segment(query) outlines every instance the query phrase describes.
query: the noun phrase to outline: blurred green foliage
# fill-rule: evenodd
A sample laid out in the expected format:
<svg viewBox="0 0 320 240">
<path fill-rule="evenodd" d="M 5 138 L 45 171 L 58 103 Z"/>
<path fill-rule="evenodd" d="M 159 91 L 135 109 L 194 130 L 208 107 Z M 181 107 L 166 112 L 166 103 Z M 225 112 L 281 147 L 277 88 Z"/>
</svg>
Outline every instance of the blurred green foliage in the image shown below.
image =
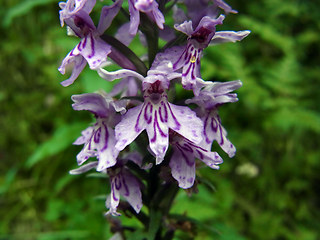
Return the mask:
<svg viewBox="0 0 320 240">
<path fill-rule="evenodd" d="M 225 160 L 219 171 L 203 168 L 198 170 L 199 178 L 208 179 L 209 184 L 198 184 L 199 192 L 190 197 L 181 189 L 171 214 L 184 213 L 190 220 L 188 225 L 180 226 L 178 218 L 172 224 L 184 230 L 178 233 L 176 239 L 203 239 L 236 240 L 254 239 L 269 240 L 295 239 L 314 240 L 319 239 L 320 220 L 320 133 L 320 80 L 319 58 L 320 54 L 320 12 L 316 1 L 268 0 L 249 1 L 239 0 L 229 0 L 229 4 L 239 11 L 239 15 L 229 15 L 219 30 L 239 30 L 248 29 L 253 32 L 241 43 L 220 45 L 206 49 L 202 69 L 204 79 L 216 81 L 243 80 L 243 86 L 238 92 L 239 102 L 223 106 L 220 111 L 222 121 L 229 133 L 229 137 L 238 149 L 236 156 L 232 159 L 215 147 Z M 91 120 L 87 113 L 74 112 L 70 106 L 72 94 L 95 91 L 101 88 L 109 91 L 112 85 L 100 79 L 96 73 L 86 70 L 72 86 L 64 88 L 58 83 L 67 77 L 61 76 L 57 70 L 61 60 L 77 44 L 77 39 L 66 36 L 65 29 L 59 27 L 58 5 L 56 0 L 28 1 L 2 1 L 0 12 L 1 19 L 0 70 L 1 80 L 0 97 L 1 125 L 0 146 L 0 239 L 47 240 L 70 239 L 107 239 L 111 236 L 109 222 L 102 216 L 105 210 L 103 198 L 109 190 L 105 179 L 101 178 L 68 175 L 68 171 L 76 166 L 75 155 L 82 148 L 70 145 Z M 123 224 L 133 226 L 139 224 L 123 216 Z M 134 42 L 135 51 L 139 54 L 143 52 Z M 215 187 L 215 192 L 210 187 L 210 183 Z M 93 14 L 98 15 L 98 9 Z"/>
</svg>

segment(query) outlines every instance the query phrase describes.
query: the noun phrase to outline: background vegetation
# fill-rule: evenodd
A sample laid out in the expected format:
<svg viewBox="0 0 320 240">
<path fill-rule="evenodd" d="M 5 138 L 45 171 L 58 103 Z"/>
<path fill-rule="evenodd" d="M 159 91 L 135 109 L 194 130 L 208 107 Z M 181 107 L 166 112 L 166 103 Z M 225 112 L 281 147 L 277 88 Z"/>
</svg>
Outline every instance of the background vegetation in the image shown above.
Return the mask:
<svg viewBox="0 0 320 240">
<path fill-rule="evenodd" d="M 230 159 L 216 146 L 225 161 L 218 172 L 204 167 L 197 173 L 210 182 L 216 190 L 200 185 L 198 194 L 189 196 L 181 189 L 172 212 L 183 213 L 198 220 L 182 226 L 178 222 L 170 223 L 183 229 L 175 239 L 211 239 L 236 240 L 257 239 L 266 240 L 275 239 L 279 240 L 292 239 L 315 240 L 320 238 L 320 149 L 320 106 L 319 82 L 320 70 L 320 10 L 316 1 L 282 0 L 259 0 L 255 1 L 229 0 L 229 4 L 239 11 L 239 15 L 229 15 L 219 30 L 252 30 L 251 36 L 239 43 L 221 45 L 207 49 L 202 69 L 203 77 L 208 80 L 223 81 L 242 79 L 243 87 L 238 91 L 239 103 L 226 105 L 221 108 L 222 121 L 238 151 L 234 158 Z M 64 88 L 58 83 L 66 78 L 56 70 L 63 58 L 79 40 L 65 36 L 65 29 L 59 27 L 58 5 L 56 0 L 1 1 L 0 17 L 1 21 L 0 66 L 1 85 L 0 90 L 0 240 L 23 239 L 51 240 L 66 239 L 107 239 L 111 236 L 109 222 L 103 217 L 105 195 L 109 190 L 105 179 L 83 176 L 69 176 L 68 171 L 76 167 L 75 157 L 81 147 L 70 145 L 91 120 L 89 114 L 72 111 L 70 95 L 93 91 L 102 88 L 107 91 L 113 86 L 98 78 L 96 73 L 86 70 L 72 87 Z M 137 224 L 124 216 L 119 218 L 132 227 Z M 135 45 L 136 52 L 140 54 L 144 51 Z"/>
</svg>

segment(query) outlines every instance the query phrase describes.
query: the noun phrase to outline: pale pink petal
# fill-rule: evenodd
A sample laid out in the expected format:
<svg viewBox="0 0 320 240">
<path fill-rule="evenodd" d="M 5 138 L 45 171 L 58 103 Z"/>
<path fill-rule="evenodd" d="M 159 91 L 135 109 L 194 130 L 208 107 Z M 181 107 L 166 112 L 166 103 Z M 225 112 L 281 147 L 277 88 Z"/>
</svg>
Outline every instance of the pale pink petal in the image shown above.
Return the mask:
<svg viewBox="0 0 320 240">
<path fill-rule="evenodd" d="M 217 112 L 213 111 L 211 113 L 207 115 L 204 119 L 204 131 L 203 131 L 205 139 L 204 139 L 206 143 L 211 149 L 211 145 L 214 140 L 216 140 L 221 147 L 229 156 L 229 157 L 233 157 L 236 153 L 236 149 L 226 136 L 227 136 L 227 132 L 226 131 L 221 124 L 221 122 L 220 117 L 219 117 Z"/>
<path fill-rule="evenodd" d="M 98 163 L 99 162 L 95 161 L 93 162 L 92 162 L 85 164 L 80 167 L 76 169 L 71 170 L 70 169 L 69 174 L 74 175 L 76 175 L 84 173 L 92 169 L 97 167 Z"/>
<path fill-rule="evenodd" d="M 73 50 L 63 59 L 62 63 L 58 70 L 59 70 L 61 74 L 65 74 L 66 69 L 68 66 L 72 66 L 73 67 L 71 75 L 68 79 L 61 82 L 61 85 L 66 86 L 64 87 L 71 85 L 78 77 L 86 65 L 86 62 L 84 58 L 80 55 L 74 55 Z"/>
<path fill-rule="evenodd" d="M 122 176 L 122 184 L 120 190 L 120 194 L 124 197 L 137 213 L 139 213 L 142 207 L 142 197 L 140 189 L 140 185 L 136 178 L 128 171 L 124 169 L 123 170 L 121 174 Z"/>
<path fill-rule="evenodd" d="M 76 145 L 80 145 L 84 144 L 88 141 L 89 141 L 90 138 L 94 129 L 92 126 L 89 126 L 89 127 L 81 132 L 82 135 L 78 138 L 76 140 L 73 144 Z"/>
<path fill-rule="evenodd" d="M 102 171 L 107 168 L 114 166 L 116 163 L 119 152 L 115 147 L 114 148 L 116 142 L 115 139 L 114 134 L 114 130 L 111 128 L 102 123 L 101 129 L 99 135 L 96 133 L 94 140 L 98 151 L 97 157 L 99 161 L 99 163 L 97 167 L 97 171 Z"/>
<path fill-rule="evenodd" d="M 105 6 L 102 8 L 99 23 L 97 29 L 97 30 L 100 36 L 101 35 L 106 31 L 104 30 L 108 29 L 112 22 L 114 18 L 118 13 L 122 5 L 123 0 L 117 0 L 113 5 L 109 6 Z"/>
<path fill-rule="evenodd" d="M 178 181 L 180 189 L 181 188 L 182 188 L 186 189 L 192 187 L 194 183 L 195 177 L 195 159 L 193 155 L 191 149 L 191 152 L 186 150 L 187 149 L 182 149 L 176 148 L 171 158 L 169 165 L 171 168 L 171 172 L 173 177 Z"/>
<path fill-rule="evenodd" d="M 116 126 L 115 130 L 115 134 L 117 142 L 115 146 L 115 148 L 119 150 L 120 151 L 122 150 L 134 140 L 145 128 L 145 122 L 143 119 L 144 117 L 142 111 L 144 105 L 142 104 L 138 106 L 130 109 L 124 114 L 122 119 Z"/>
<path fill-rule="evenodd" d="M 197 117 L 195 112 L 193 112 L 190 108 L 183 106 L 174 105 L 168 102 L 169 106 L 170 116 L 169 120 L 168 125 L 171 129 L 183 136 L 187 139 L 195 143 L 200 143 L 202 139 L 203 123 L 201 119 Z"/>
<path fill-rule="evenodd" d="M 231 31 L 220 31 L 216 32 L 212 39 L 210 43 L 210 45 L 215 45 L 228 42 L 233 42 L 240 41 L 249 35 L 251 31 L 247 30 L 243 30 L 245 31 L 237 31 L 239 32 Z"/>
</svg>

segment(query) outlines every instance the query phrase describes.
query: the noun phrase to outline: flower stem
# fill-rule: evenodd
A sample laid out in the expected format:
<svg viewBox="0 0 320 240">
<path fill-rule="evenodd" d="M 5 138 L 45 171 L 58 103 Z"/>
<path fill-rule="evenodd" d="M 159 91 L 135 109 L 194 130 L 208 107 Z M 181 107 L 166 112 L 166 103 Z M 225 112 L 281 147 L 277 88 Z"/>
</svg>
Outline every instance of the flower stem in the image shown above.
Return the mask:
<svg viewBox="0 0 320 240">
<path fill-rule="evenodd" d="M 147 70 L 147 68 L 144 63 L 132 50 L 115 38 L 109 35 L 105 34 L 104 33 L 101 37 L 101 39 L 102 39 L 113 47 L 126 58 L 135 66 L 137 72 L 144 76 L 146 76 Z"/>
<path fill-rule="evenodd" d="M 151 67 L 152 64 L 158 51 L 158 39 L 159 37 L 158 28 L 155 23 L 152 22 L 145 14 L 141 14 L 141 23 L 140 30 L 145 34 L 147 42 L 148 50 L 149 67 Z"/>
</svg>

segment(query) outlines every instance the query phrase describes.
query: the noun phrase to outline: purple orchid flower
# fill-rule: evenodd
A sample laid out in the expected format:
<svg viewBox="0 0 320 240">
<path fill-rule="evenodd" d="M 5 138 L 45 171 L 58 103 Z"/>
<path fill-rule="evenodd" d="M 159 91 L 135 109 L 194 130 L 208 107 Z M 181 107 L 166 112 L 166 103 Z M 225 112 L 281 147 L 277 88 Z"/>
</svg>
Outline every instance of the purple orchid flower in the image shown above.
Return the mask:
<svg viewBox="0 0 320 240">
<path fill-rule="evenodd" d="M 139 213 L 142 207 L 142 201 L 141 192 L 140 188 L 141 184 L 137 178 L 125 167 L 119 167 L 115 166 L 117 167 L 108 170 L 108 174 L 110 178 L 111 189 L 111 193 L 107 199 L 106 206 L 110 210 L 105 214 L 110 214 L 114 216 L 119 216 L 120 214 L 116 211 L 120 201 L 120 195 L 124 197 L 137 213 Z"/>
<path fill-rule="evenodd" d="M 177 73 L 173 71 L 173 66 L 170 58 L 176 56 L 180 49 L 179 47 L 175 47 L 157 55 L 152 65 L 145 78 L 139 74 L 130 70 L 124 69 L 113 72 L 109 72 L 101 68 L 97 71 L 101 77 L 110 81 L 116 79 L 133 76 L 142 81 L 142 86 L 144 102 L 136 107 L 129 109 L 115 129 L 117 142 L 116 147 L 120 152 L 128 145 L 145 129 L 149 137 L 150 151 L 156 156 L 156 164 L 160 164 L 162 161 L 168 148 L 169 140 L 169 129 L 173 130 L 192 142 L 196 143 L 200 143 L 202 139 L 201 135 L 203 123 L 189 107 L 174 105 L 168 102 L 168 98 L 165 90 L 169 89 L 170 80 L 181 77 L 181 73 Z"/>
<path fill-rule="evenodd" d="M 117 14 L 122 4 L 122 0 L 118 0 L 111 6 L 105 6 L 102 10 L 98 26 L 97 29 L 89 15 L 96 1 L 90 1 L 70 0 L 65 3 L 60 3 L 61 10 L 60 13 L 61 26 L 65 22 L 75 35 L 82 39 L 80 43 L 73 49 L 67 55 L 62 62 L 61 66 L 59 67 L 59 71 L 64 74 L 68 66 L 73 64 L 73 69 L 70 78 L 60 83 L 64 86 L 69 86 L 75 81 L 88 62 L 90 69 L 97 69 L 102 64 L 106 62 L 108 54 L 111 52 L 111 46 L 104 42 L 100 37 L 111 24 L 112 20 Z"/>
<path fill-rule="evenodd" d="M 218 114 L 218 107 L 225 103 L 238 101 L 237 94 L 231 92 L 241 87 L 242 85 L 241 80 L 227 82 L 223 83 L 219 82 L 214 82 L 205 87 L 201 90 L 199 95 L 193 98 L 185 101 L 188 104 L 193 103 L 197 104 L 200 108 L 198 112 L 198 116 L 203 120 L 204 124 L 203 132 L 204 140 L 204 144 L 207 149 L 211 149 L 211 146 L 214 140 L 216 140 L 223 150 L 232 158 L 235 154 L 236 150 L 234 146 L 227 138 L 227 132 L 221 124 L 221 120 Z"/>
<path fill-rule="evenodd" d="M 187 107 L 174 105 L 168 102 L 167 95 L 163 86 L 159 80 L 151 84 L 143 84 L 146 88 L 144 91 L 144 103 L 127 111 L 120 122 L 116 126 L 115 130 L 117 142 L 116 147 L 120 152 L 128 145 L 144 130 L 146 130 L 149 138 L 150 149 L 156 157 L 156 164 L 160 164 L 162 161 L 168 148 L 169 140 L 169 128 L 195 143 L 200 143 L 202 139 L 201 133 L 203 126 L 202 122 L 191 109 Z"/>
<path fill-rule="evenodd" d="M 129 170 L 125 165 L 129 160 L 141 167 L 142 163 L 142 158 L 140 154 L 136 152 L 133 152 L 122 158 L 118 158 L 116 165 L 110 168 L 102 170 L 107 173 L 109 177 L 111 188 L 111 194 L 107 197 L 106 202 L 106 206 L 109 210 L 106 214 L 110 214 L 114 216 L 119 216 L 120 214 L 116 211 L 120 201 L 120 195 L 124 197 L 137 213 L 139 213 L 142 207 L 142 196 L 140 188 L 141 188 L 142 184 Z M 73 175 L 81 174 L 95 168 L 98 170 L 99 163 L 96 161 L 85 164 L 76 169 L 70 171 L 70 174 L 75 174 Z"/>
<path fill-rule="evenodd" d="M 140 22 L 140 12 L 141 12 L 145 13 L 148 17 L 156 23 L 160 29 L 164 29 L 163 25 L 165 21 L 164 17 L 160 10 L 158 8 L 158 3 L 154 0 L 128 0 L 129 5 L 130 19 L 130 29 L 129 31 L 131 35 L 136 35 Z"/>
<path fill-rule="evenodd" d="M 172 176 L 178 181 L 180 187 L 186 189 L 192 187 L 194 183 L 195 179 L 195 159 L 199 159 L 205 163 L 208 166 L 214 169 L 219 169 L 218 163 L 220 165 L 223 161 L 221 157 L 216 152 L 212 152 L 202 147 L 201 148 L 201 144 L 195 144 L 187 139 L 175 133 L 172 132 L 170 142 L 173 148 L 173 154 L 170 161 L 169 165 L 171 169 Z"/>
<path fill-rule="evenodd" d="M 175 28 L 179 31 L 185 33 L 188 37 L 188 41 L 186 46 L 184 50 L 178 59 L 173 65 L 173 70 L 177 70 L 182 69 L 182 84 L 185 89 L 197 91 L 195 88 L 197 87 L 197 78 L 200 77 L 200 62 L 201 56 L 203 49 L 207 47 L 215 33 L 217 24 L 221 24 L 225 16 L 221 15 L 217 19 L 213 19 L 209 17 L 203 17 L 195 30 L 193 30 L 192 21 L 186 22 L 180 25 L 176 25 Z"/>
<path fill-rule="evenodd" d="M 80 145 L 84 144 L 83 148 L 77 156 L 77 161 L 79 165 L 83 164 L 88 158 L 93 157 L 97 157 L 99 161 L 97 168 L 98 171 L 102 171 L 105 169 L 115 165 L 116 163 L 116 159 L 119 153 L 119 151 L 114 147 L 116 142 L 115 139 L 115 134 L 113 128 L 118 121 L 115 114 L 116 113 L 113 101 L 112 100 L 108 100 L 99 94 L 93 93 L 91 94 L 72 95 L 72 99 L 74 102 L 73 106 L 74 110 L 86 110 L 91 112 L 95 115 L 96 119 L 96 123 L 83 131 L 81 136 L 73 143 L 76 145 Z"/>
<path fill-rule="evenodd" d="M 185 49 L 181 52 L 180 56 L 176 61 L 172 60 L 173 64 L 173 70 L 177 71 L 178 70 L 182 69 L 182 84 L 185 89 L 189 90 L 193 90 L 195 95 L 198 95 L 200 90 L 205 84 L 201 78 L 200 69 L 200 62 L 202 55 L 203 49 L 210 45 L 214 45 L 222 43 L 240 41 L 247 36 L 251 32 L 247 30 L 235 32 L 233 31 L 220 31 L 216 32 L 216 25 L 223 23 L 224 17 L 222 14 L 216 20 L 206 16 L 202 18 L 198 26 L 193 31 L 192 22 L 193 21 L 185 22 L 182 24 L 174 26 L 176 29 L 188 35 L 188 41 Z"/>
</svg>

